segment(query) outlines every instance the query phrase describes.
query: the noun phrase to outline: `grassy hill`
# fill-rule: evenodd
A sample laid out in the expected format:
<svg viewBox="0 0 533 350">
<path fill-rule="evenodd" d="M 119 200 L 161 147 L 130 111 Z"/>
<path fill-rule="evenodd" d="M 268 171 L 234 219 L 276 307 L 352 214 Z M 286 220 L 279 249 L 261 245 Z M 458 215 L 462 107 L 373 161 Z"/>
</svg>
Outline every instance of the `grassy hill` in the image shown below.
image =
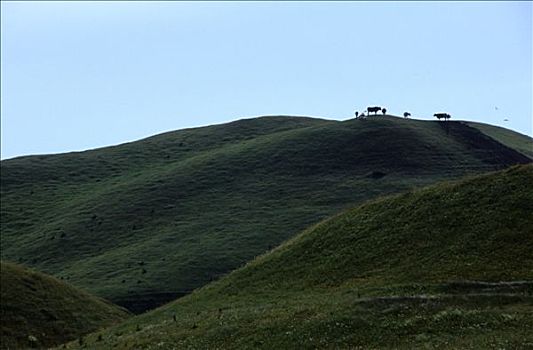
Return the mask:
<svg viewBox="0 0 533 350">
<path fill-rule="evenodd" d="M 311 224 L 370 198 L 448 179 L 500 169 L 518 163 L 531 162 L 529 158 L 463 122 L 419 121 L 380 115 L 366 120 L 331 121 L 307 118 L 281 117 L 264 117 L 201 128 L 180 130 L 117 146 L 82 152 L 55 155 L 22 157 L 1 162 L 1 230 L 2 258 L 23 263 L 56 276 L 135 311 L 141 311 L 175 298 L 220 277 L 281 243 Z"/>
<path fill-rule="evenodd" d="M 188 348 L 282 349 L 347 348 L 353 349 L 382 348 L 408 349 L 419 348 L 452 348 L 456 349 L 503 348 L 516 349 L 532 347 L 533 341 L 533 232 L 533 165 L 527 165 L 451 183 L 444 183 L 394 196 L 371 201 L 312 226 L 279 247 L 225 277 L 159 309 L 132 318 L 120 325 L 86 338 L 85 348 L 125 349 Z M 67 348 L 77 348 L 79 344 L 69 344 Z"/>
<path fill-rule="evenodd" d="M 487 124 L 475 122 L 467 122 L 468 125 L 480 130 L 487 135 L 493 138 L 499 142 L 518 151 L 532 159 L 533 159 L 533 140 L 529 137 L 525 135 L 519 134 L 508 129 Z"/>
<path fill-rule="evenodd" d="M 53 277 L 7 262 L 0 262 L 1 295 L 0 302 L 0 325 L 1 349 L 28 348 L 42 348 L 57 345 L 119 322 L 125 319 L 130 315 L 127 311 L 73 287 Z"/>
</svg>

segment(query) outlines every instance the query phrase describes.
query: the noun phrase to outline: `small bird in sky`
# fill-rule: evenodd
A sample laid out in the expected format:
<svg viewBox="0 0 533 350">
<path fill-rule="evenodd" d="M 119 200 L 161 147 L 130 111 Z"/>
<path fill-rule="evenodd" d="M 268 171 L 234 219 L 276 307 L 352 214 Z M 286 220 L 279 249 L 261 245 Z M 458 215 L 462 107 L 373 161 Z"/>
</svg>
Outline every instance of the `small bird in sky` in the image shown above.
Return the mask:
<svg viewBox="0 0 533 350">
<path fill-rule="evenodd" d="M 495 108 L 495 110 L 498 110 L 499 109 L 496 105 Z"/>
</svg>

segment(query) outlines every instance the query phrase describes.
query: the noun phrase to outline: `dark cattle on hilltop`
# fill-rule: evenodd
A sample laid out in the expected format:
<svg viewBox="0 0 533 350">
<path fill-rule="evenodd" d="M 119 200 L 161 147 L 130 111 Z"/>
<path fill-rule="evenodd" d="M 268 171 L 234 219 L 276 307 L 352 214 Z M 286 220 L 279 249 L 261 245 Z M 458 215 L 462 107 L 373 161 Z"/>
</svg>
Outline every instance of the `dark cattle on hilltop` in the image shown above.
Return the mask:
<svg viewBox="0 0 533 350">
<path fill-rule="evenodd" d="M 409 118 L 407 117 L 411 116 L 411 113 L 407 112 L 404 112 L 403 114 L 404 118 Z"/>
<path fill-rule="evenodd" d="M 382 109 L 383 108 L 376 106 L 372 107 L 368 107 L 367 109 L 367 111 L 370 115 L 370 113 L 378 114 L 376 113 Z"/>
<path fill-rule="evenodd" d="M 447 113 L 435 113 L 434 116 L 440 120 L 442 118 L 444 118 L 444 120 L 450 119 L 452 117 Z"/>
</svg>

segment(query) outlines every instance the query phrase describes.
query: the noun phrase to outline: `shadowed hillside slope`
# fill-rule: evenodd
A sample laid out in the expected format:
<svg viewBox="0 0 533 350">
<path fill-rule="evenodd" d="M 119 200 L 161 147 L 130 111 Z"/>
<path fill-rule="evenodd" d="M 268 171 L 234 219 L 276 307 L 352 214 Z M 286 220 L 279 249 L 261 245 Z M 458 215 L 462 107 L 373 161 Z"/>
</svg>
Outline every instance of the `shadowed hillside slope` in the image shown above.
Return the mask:
<svg viewBox="0 0 533 350">
<path fill-rule="evenodd" d="M 94 296 L 70 286 L 50 276 L 24 268 L 18 265 L 6 262 L 0 262 L 1 295 L 0 302 L 0 333 L 2 349 L 26 348 L 42 348 L 57 345 L 119 322 L 127 318 L 130 314 L 125 310 Z"/>
<path fill-rule="evenodd" d="M 97 348 L 100 344 L 117 349 L 147 349 L 156 344 L 168 348 L 262 348 L 266 349 L 363 348 L 455 348 L 468 349 L 491 348 L 525 348 L 533 343 L 533 230 L 533 166 L 527 165 L 451 183 L 444 183 L 399 195 L 372 201 L 333 217 L 309 228 L 284 244 L 218 281 L 210 284 L 181 299 L 146 314 L 137 316 L 100 334 L 102 342 L 96 343 L 96 334 L 87 338 L 87 348 Z"/>
<path fill-rule="evenodd" d="M 529 158 L 462 122 L 443 123 L 390 117 L 374 117 L 366 120 L 330 121 L 309 118 L 265 117 L 202 128 L 181 130 L 118 146 L 78 153 L 25 157 L 2 161 L 1 172 L 2 257 L 38 268 L 136 311 L 141 311 L 184 294 L 217 278 L 281 243 L 309 225 L 348 207 L 377 196 L 460 176 L 500 169 L 513 164 L 531 162 Z"/>
<path fill-rule="evenodd" d="M 482 123 L 474 122 L 467 122 L 468 125 L 478 129 L 487 135 L 493 138 L 499 142 L 518 151 L 532 159 L 533 159 L 533 139 L 525 135 L 520 134 L 505 128 Z"/>
</svg>

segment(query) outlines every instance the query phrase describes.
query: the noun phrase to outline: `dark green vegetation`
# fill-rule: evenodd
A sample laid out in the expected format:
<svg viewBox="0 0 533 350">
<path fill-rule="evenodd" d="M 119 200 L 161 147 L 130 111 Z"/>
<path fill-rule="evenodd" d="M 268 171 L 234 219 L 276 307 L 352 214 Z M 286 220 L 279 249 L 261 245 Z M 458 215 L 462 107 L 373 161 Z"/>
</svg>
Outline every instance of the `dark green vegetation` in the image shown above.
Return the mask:
<svg viewBox="0 0 533 350">
<path fill-rule="evenodd" d="M 0 303 L 0 348 L 4 349 L 23 348 L 40 348 L 54 346 L 122 321 L 130 315 L 127 311 L 66 284 L 53 277 L 27 269 L 15 264 L 4 262 L 0 262 L 0 270 L 1 294 Z"/>
<path fill-rule="evenodd" d="M 529 158 L 462 122 L 441 123 L 380 116 L 365 120 L 331 121 L 307 118 L 269 117 L 244 120 L 222 125 L 176 131 L 118 146 L 77 153 L 17 158 L 1 162 L 1 231 L 2 257 L 34 267 L 136 311 L 141 311 L 177 297 L 220 277 L 281 243 L 309 225 L 370 198 L 465 175 L 501 169 L 513 164 L 531 162 Z M 509 131 L 507 135 L 521 136 Z"/>
<path fill-rule="evenodd" d="M 482 123 L 472 122 L 467 122 L 468 125 L 474 127 L 478 129 L 487 135 L 497 140 L 503 144 L 516 150 L 527 156 L 533 160 L 533 140 L 529 137 L 512 131 L 504 128 Z"/>
<path fill-rule="evenodd" d="M 225 277 L 198 290 L 187 296 L 153 311 L 130 319 L 120 325 L 87 337 L 84 345 L 88 348 L 138 349 L 173 348 L 261 348 L 270 349 L 337 348 L 456 348 L 464 349 L 497 348 L 519 349 L 533 346 L 533 203 L 533 165 L 527 165 L 451 183 L 444 183 L 394 196 L 371 201 L 313 226 L 272 251 L 256 259 Z M 68 349 L 79 345 L 69 344 Z"/>
</svg>

